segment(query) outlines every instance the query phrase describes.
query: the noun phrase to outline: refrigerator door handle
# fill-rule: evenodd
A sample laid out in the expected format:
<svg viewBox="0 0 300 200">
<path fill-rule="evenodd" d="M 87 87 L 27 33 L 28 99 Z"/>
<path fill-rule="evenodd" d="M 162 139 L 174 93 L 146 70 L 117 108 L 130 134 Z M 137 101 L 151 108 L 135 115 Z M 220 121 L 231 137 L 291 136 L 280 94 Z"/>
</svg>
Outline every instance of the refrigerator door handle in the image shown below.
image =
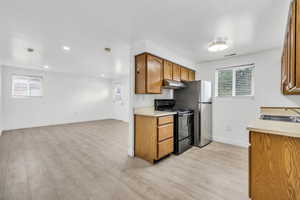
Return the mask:
<svg viewBox="0 0 300 200">
<path fill-rule="evenodd" d="M 212 140 L 212 107 L 211 103 L 207 104 L 202 103 L 200 104 L 199 105 L 199 127 L 200 145 L 201 147 L 206 145 L 210 143 Z"/>
</svg>

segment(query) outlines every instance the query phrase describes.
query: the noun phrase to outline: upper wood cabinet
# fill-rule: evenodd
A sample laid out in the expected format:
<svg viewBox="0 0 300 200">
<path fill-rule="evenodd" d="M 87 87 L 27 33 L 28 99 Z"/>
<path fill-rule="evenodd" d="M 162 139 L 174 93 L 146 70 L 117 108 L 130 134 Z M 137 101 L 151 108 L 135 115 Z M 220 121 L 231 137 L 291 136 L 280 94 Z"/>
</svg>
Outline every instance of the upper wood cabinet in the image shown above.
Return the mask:
<svg viewBox="0 0 300 200">
<path fill-rule="evenodd" d="M 190 80 L 189 79 L 189 70 L 183 67 L 180 67 L 180 72 L 181 70 L 180 74 L 181 80 L 186 81 Z"/>
<path fill-rule="evenodd" d="M 151 54 L 149 53 L 143 53 L 135 56 L 135 94 L 161 94 L 161 89 L 163 85 L 163 80 L 187 81 L 191 81 L 195 80 L 195 71 L 179 65 L 172 62 Z"/>
<path fill-rule="evenodd" d="M 161 89 L 163 76 L 162 74 L 163 70 L 163 61 L 162 59 L 152 55 L 146 53 L 135 56 L 135 60 L 136 64 L 135 69 L 136 67 L 135 74 L 135 92 L 138 94 L 157 94 L 161 93 Z"/>
<path fill-rule="evenodd" d="M 163 79 L 165 79 L 172 80 L 173 78 L 173 63 L 169 61 L 165 60 L 162 62 L 164 63 L 163 66 Z"/>
<path fill-rule="evenodd" d="M 282 56 L 282 64 L 281 89 L 283 94 L 287 95 L 291 95 L 300 94 L 300 31 L 300 4 L 299 0 L 295 0 L 291 3 L 290 7 L 288 20 Z"/>
<path fill-rule="evenodd" d="M 172 80 L 180 81 L 181 79 L 181 74 L 180 76 L 181 71 L 180 66 L 176 64 L 173 64 L 173 79 Z"/>
<path fill-rule="evenodd" d="M 143 94 L 147 92 L 146 87 L 146 66 L 147 58 L 146 54 L 142 54 L 135 57 L 135 93 L 139 94 Z"/>
<path fill-rule="evenodd" d="M 191 70 L 189 70 L 188 75 L 189 82 L 190 81 L 194 81 L 195 79 L 195 71 Z"/>
</svg>

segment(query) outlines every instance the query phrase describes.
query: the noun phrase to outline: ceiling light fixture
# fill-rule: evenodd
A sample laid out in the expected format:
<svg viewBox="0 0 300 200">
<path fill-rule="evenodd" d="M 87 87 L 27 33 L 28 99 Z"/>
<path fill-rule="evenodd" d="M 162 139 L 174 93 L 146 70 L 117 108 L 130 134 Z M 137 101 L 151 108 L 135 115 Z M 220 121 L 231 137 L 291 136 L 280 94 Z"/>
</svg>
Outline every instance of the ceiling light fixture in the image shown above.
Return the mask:
<svg viewBox="0 0 300 200">
<path fill-rule="evenodd" d="M 43 68 L 45 69 L 49 69 L 49 66 L 48 65 L 44 65 Z"/>
<path fill-rule="evenodd" d="M 66 51 L 70 51 L 72 49 L 68 46 L 63 46 L 62 49 Z"/>
<path fill-rule="evenodd" d="M 101 77 L 104 77 L 106 75 L 102 74 L 101 73 Z"/>
<path fill-rule="evenodd" d="M 208 47 L 208 51 L 213 52 L 218 52 L 226 50 L 229 47 L 225 39 L 218 39 L 210 43 Z"/>
</svg>

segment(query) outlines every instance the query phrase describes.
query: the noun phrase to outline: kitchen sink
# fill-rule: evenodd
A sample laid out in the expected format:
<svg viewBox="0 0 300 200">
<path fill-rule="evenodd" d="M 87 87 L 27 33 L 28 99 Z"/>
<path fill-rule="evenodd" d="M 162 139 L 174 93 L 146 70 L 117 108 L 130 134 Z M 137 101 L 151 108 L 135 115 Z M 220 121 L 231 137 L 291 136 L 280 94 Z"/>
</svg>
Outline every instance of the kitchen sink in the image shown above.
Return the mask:
<svg viewBox="0 0 300 200">
<path fill-rule="evenodd" d="M 300 123 L 300 117 L 292 116 L 280 116 L 266 115 L 262 115 L 261 114 L 260 119 L 265 120 L 279 121 L 288 122 Z"/>
</svg>

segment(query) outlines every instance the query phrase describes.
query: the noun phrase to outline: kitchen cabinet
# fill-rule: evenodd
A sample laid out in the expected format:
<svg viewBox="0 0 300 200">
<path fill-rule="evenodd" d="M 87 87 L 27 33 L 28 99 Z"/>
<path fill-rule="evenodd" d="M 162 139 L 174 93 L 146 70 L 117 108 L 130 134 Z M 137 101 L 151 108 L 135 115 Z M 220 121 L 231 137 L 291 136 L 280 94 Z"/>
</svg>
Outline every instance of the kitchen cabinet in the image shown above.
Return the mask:
<svg viewBox="0 0 300 200">
<path fill-rule="evenodd" d="M 180 66 L 176 64 L 173 64 L 173 79 L 171 80 L 180 81 L 181 81 L 181 74 L 180 76 L 181 71 Z"/>
<path fill-rule="evenodd" d="M 284 95 L 293 95 L 300 94 L 300 38 L 299 40 L 300 32 L 300 4 L 299 0 L 295 0 L 291 2 L 289 12 L 288 20 L 286 30 L 284 45 L 282 56 L 281 82 L 281 90 Z"/>
<path fill-rule="evenodd" d="M 159 57 L 146 52 L 135 56 L 135 94 L 160 94 L 163 86 L 163 80 L 188 81 L 195 80 L 195 71 L 190 69 L 186 67 L 181 66 L 170 61 Z"/>
<path fill-rule="evenodd" d="M 173 152 L 174 144 L 173 131 L 174 133 L 174 122 L 173 115 L 163 116 L 158 117 L 154 116 L 135 115 L 135 156 L 139 157 L 152 163 L 164 157 Z"/>
<path fill-rule="evenodd" d="M 180 67 L 180 79 L 183 81 L 189 81 L 189 73 L 188 69 L 184 68 L 185 67 Z"/>
<path fill-rule="evenodd" d="M 163 61 L 161 58 L 145 53 L 138 55 L 135 58 L 135 93 L 138 94 L 159 94 L 161 93 L 161 89 L 163 77 Z"/>
<path fill-rule="evenodd" d="M 276 134 L 257 132 L 250 131 L 249 166 L 249 197 L 253 200 L 281 200 L 283 199 L 296 200 L 300 199 L 300 157 L 300 138 Z"/>
<path fill-rule="evenodd" d="M 164 80 L 166 79 L 171 80 L 173 79 L 172 75 L 173 77 L 173 63 L 169 61 L 165 60 L 164 59 L 163 70 L 163 78 Z"/>
<path fill-rule="evenodd" d="M 195 71 L 191 70 L 189 70 L 188 75 L 189 82 L 190 81 L 194 81 L 195 79 Z"/>
</svg>

